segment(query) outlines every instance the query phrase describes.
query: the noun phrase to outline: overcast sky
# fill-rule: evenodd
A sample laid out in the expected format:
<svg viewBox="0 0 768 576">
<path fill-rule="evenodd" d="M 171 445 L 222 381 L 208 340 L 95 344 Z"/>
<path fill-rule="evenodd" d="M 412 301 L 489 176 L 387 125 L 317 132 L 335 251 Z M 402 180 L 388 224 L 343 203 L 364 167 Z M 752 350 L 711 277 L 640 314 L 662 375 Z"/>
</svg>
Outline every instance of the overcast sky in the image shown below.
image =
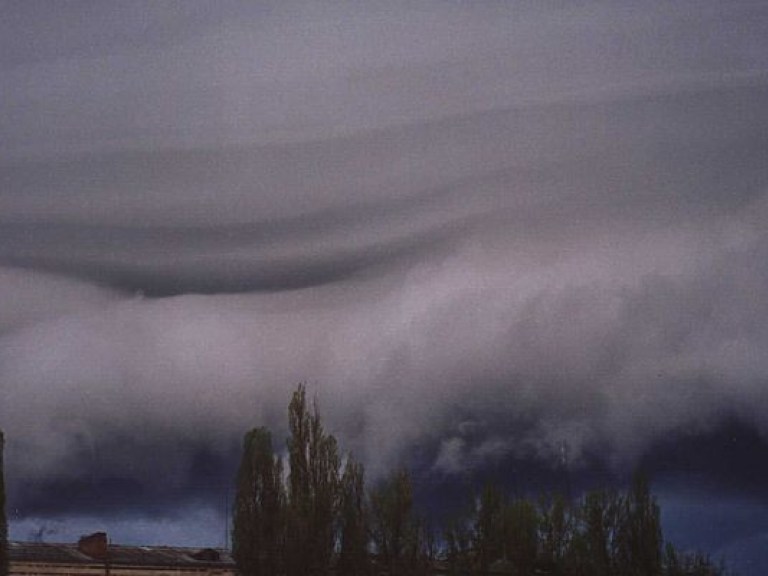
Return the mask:
<svg viewBox="0 0 768 576">
<path fill-rule="evenodd" d="M 243 433 L 254 425 L 269 425 L 282 440 L 289 394 L 301 380 L 317 395 L 328 428 L 366 463 L 371 480 L 398 463 L 416 463 L 425 478 L 444 484 L 487 470 L 549 469 L 566 442 L 574 476 L 601 470 L 617 482 L 641 461 L 655 471 L 668 531 L 686 544 L 737 557 L 744 576 L 768 569 L 762 552 L 768 545 L 768 7 L 764 2 L 315 1 L 311 2 L 57 2 L 4 0 L 0 33 L 0 422 L 7 435 L 6 469 L 12 537 L 22 539 L 39 530 L 58 541 L 103 527 L 122 542 L 222 544 L 225 501 Z"/>
</svg>

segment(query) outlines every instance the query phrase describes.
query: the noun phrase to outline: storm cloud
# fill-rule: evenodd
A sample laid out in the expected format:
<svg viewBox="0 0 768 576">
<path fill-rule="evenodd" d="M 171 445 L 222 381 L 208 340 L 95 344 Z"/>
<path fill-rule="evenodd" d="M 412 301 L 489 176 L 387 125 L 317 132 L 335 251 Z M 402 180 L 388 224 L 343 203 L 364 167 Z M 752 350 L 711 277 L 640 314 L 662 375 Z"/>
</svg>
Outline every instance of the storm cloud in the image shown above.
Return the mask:
<svg viewBox="0 0 768 576">
<path fill-rule="evenodd" d="M 19 528 L 50 514 L 96 514 L 117 506 L 117 515 L 179 514 L 197 501 L 210 505 L 227 488 L 241 434 L 252 425 L 270 425 L 282 438 L 288 394 L 302 380 L 316 396 L 329 428 L 366 463 L 373 477 L 416 453 L 430 474 L 448 477 L 518 458 L 552 465 L 566 442 L 575 468 L 598 459 L 610 469 L 625 469 L 667 444 L 706 436 L 733 422 L 768 442 L 768 231 L 768 46 L 764 33 L 768 12 L 760 3 L 528 3 L 422 2 L 10 3 L 0 26 L 0 127 L 0 421 L 8 439 L 6 471 Z M 87 492 L 123 495 L 123 503 L 78 497 Z M 45 496 L 52 488 L 74 495 L 65 502 Z"/>
</svg>

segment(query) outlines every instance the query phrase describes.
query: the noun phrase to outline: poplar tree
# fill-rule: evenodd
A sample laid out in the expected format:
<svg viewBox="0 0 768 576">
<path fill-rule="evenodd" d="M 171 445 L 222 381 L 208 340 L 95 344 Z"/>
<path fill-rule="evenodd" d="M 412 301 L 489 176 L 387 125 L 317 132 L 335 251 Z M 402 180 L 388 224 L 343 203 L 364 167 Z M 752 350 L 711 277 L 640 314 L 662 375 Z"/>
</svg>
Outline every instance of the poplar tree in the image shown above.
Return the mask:
<svg viewBox="0 0 768 576">
<path fill-rule="evenodd" d="M 459 517 L 450 521 L 444 531 L 443 535 L 446 551 L 446 558 L 448 565 L 450 576 L 462 576 L 471 573 L 472 532 L 470 526 L 470 519 L 463 517 Z"/>
<path fill-rule="evenodd" d="M 478 569 L 480 574 L 487 574 L 492 563 L 501 558 L 503 551 L 503 532 L 504 516 L 503 511 L 504 505 L 502 495 L 495 486 L 488 484 L 483 488 L 480 496 L 474 533 L 475 533 L 474 543 L 477 556 Z"/>
<path fill-rule="evenodd" d="M 376 488 L 371 495 L 371 532 L 382 569 L 391 576 L 401 576 L 414 573 L 416 567 L 414 550 L 420 550 L 417 525 L 413 516 L 413 501 L 410 474 L 405 470 L 400 470 Z"/>
<path fill-rule="evenodd" d="M 659 576 L 662 571 L 662 538 L 659 507 L 655 499 L 650 493 L 647 477 L 641 472 L 636 472 L 633 478 L 632 485 L 624 502 L 624 522 L 618 534 L 619 544 L 620 571 L 631 576 Z"/>
<path fill-rule="evenodd" d="M 368 551 L 368 536 L 367 513 L 365 503 L 364 478 L 364 470 L 362 464 L 357 462 L 350 456 L 347 461 L 341 481 L 340 518 L 340 549 L 337 573 L 341 576 L 363 576 L 369 572 Z"/>
<path fill-rule="evenodd" d="M 548 503 L 545 499 L 541 501 L 540 523 L 541 541 L 541 564 L 544 569 L 555 572 L 563 572 L 574 531 L 573 517 L 569 506 L 562 494 L 554 494 Z"/>
<path fill-rule="evenodd" d="M 233 555 L 242 576 L 270 576 L 283 572 L 284 530 L 284 492 L 282 482 L 282 463 L 273 453 L 271 434 L 266 428 L 255 428 L 245 435 L 243 446 L 243 454 L 237 478 L 237 492 L 234 508 Z"/>
<path fill-rule="evenodd" d="M 2 430 L 0 430 L 0 576 L 7 576 L 9 572 L 8 537 L 8 531 L 6 511 L 6 503 L 4 477 L 4 436 Z"/>
<path fill-rule="evenodd" d="M 537 559 L 539 538 L 538 533 L 540 519 L 534 503 L 526 499 L 521 498 L 513 501 L 504 508 L 504 522 L 505 556 L 520 574 L 529 574 L 533 572 Z"/>
<path fill-rule="evenodd" d="M 338 510 L 340 461 L 336 439 L 324 431 L 316 402 L 310 411 L 307 403 L 305 386 L 301 383 L 289 403 L 289 428 L 291 434 L 287 442 L 290 468 L 288 483 L 288 513 L 287 568 L 289 576 L 305 576 L 313 574 L 325 574 L 330 568 L 336 541 L 335 528 Z"/>
</svg>

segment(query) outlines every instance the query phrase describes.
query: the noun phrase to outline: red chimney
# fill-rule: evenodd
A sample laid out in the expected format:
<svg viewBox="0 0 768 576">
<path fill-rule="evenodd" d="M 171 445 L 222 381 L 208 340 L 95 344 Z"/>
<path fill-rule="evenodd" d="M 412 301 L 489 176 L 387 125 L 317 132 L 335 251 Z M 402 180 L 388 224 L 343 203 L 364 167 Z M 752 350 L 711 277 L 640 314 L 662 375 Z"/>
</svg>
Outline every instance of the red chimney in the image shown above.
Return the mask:
<svg viewBox="0 0 768 576">
<path fill-rule="evenodd" d="M 108 546 L 107 535 L 105 532 L 97 532 L 90 535 L 84 536 L 79 539 L 78 546 L 79 551 L 88 556 L 98 559 L 106 559 Z"/>
</svg>

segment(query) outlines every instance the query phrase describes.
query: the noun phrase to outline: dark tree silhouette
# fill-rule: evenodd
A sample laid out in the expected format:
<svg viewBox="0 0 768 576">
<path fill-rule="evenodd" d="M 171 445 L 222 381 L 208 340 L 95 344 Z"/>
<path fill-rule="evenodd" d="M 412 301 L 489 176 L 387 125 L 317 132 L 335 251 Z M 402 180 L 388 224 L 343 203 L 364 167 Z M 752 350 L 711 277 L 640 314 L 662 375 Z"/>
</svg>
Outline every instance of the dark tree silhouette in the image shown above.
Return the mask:
<svg viewBox="0 0 768 576">
<path fill-rule="evenodd" d="M 289 576 L 302 576 L 327 573 L 332 561 L 336 538 L 335 528 L 338 511 L 340 461 L 336 439 L 324 431 L 316 404 L 310 410 L 307 404 L 305 386 L 300 384 L 289 405 L 289 426 L 291 435 L 288 440 L 290 471 L 289 475 L 288 510 L 287 569 Z"/>
<path fill-rule="evenodd" d="M 371 532 L 374 545 L 379 558 L 380 568 L 392 576 L 401 576 L 415 573 L 418 568 L 418 552 L 421 548 L 418 538 L 418 526 L 413 516 L 412 488 L 409 473 L 404 469 L 399 471 L 378 486 L 371 494 Z"/>
<path fill-rule="evenodd" d="M 650 494 L 648 480 L 642 472 L 638 472 L 634 475 L 631 487 L 624 501 L 620 526 L 617 531 L 617 572 L 623 576 L 659 576 L 662 572 L 662 539 L 659 508 L 654 497 Z"/>
<path fill-rule="evenodd" d="M 461 516 L 451 520 L 444 529 L 443 536 L 445 544 L 445 554 L 451 576 L 462 576 L 471 573 L 472 553 L 472 531 L 470 525 L 470 521 L 465 517 Z"/>
<path fill-rule="evenodd" d="M 241 576 L 369 576 L 373 574 L 392 576 L 427 576 L 435 571 L 438 559 L 446 561 L 451 576 L 529 576 L 536 574 L 555 576 L 725 576 L 726 567 L 697 552 L 678 552 L 671 543 L 663 543 L 659 510 L 645 476 L 636 473 L 628 491 L 595 491 L 575 501 L 559 495 L 542 495 L 538 503 L 522 497 L 509 501 L 501 491 L 488 485 L 478 494 L 467 494 L 472 506 L 443 530 L 443 548 L 441 557 L 430 525 L 414 516 L 411 480 L 407 469 L 394 472 L 366 496 L 363 465 L 348 456 L 343 473 L 336 440 L 323 429 L 316 403 L 309 407 L 303 383 L 293 393 L 288 410 L 290 435 L 287 442 L 290 471 L 286 480 L 280 459 L 274 455 L 270 431 L 258 427 L 245 435 L 234 508 L 233 553 Z M 7 576 L 7 552 L 2 475 L 2 435 L 0 431 L 0 576 Z"/>
<path fill-rule="evenodd" d="M 370 571 L 368 555 L 368 535 L 367 514 L 365 502 L 364 471 L 362 464 L 349 457 L 347 461 L 341 483 L 340 514 L 340 551 L 337 571 L 340 576 L 363 576 Z"/>
<path fill-rule="evenodd" d="M 615 521 L 619 503 L 617 494 L 601 491 L 595 491 L 586 495 L 582 507 L 582 521 L 584 525 L 584 535 L 586 558 L 586 566 L 591 574 L 595 576 L 609 576 L 612 572 L 612 553 L 617 527 Z"/>
<path fill-rule="evenodd" d="M 243 453 L 237 479 L 237 492 L 234 507 L 233 554 L 239 570 L 243 576 L 270 576 L 282 572 L 283 567 L 284 535 L 284 491 L 282 485 L 282 464 L 279 458 L 274 457 L 270 432 L 264 428 L 255 428 L 245 435 L 243 446 Z"/>
<path fill-rule="evenodd" d="M 491 564 L 502 557 L 503 549 L 503 537 L 504 505 L 501 493 L 494 485 L 486 484 L 481 493 L 475 526 L 474 547 L 476 551 L 479 573 L 484 575 L 488 573 Z"/>
<path fill-rule="evenodd" d="M 530 501 L 523 499 L 516 499 L 505 508 L 504 515 L 504 543 L 505 555 L 513 567 L 521 574 L 531 573 L 534 569 L 537 557 L 539 518 L 535 505 Z"/>
<path fill-rule="evenodd" d="M 572 538 L 574 534 L 574 521 L 569 504 L 561 494 L 556 494 L 548 500 L 542 500 L 540 504 L 541 553 L 539 562 L 545 569 L 555 573 L 563 573 L 567 562 Z"/>
</svg>

